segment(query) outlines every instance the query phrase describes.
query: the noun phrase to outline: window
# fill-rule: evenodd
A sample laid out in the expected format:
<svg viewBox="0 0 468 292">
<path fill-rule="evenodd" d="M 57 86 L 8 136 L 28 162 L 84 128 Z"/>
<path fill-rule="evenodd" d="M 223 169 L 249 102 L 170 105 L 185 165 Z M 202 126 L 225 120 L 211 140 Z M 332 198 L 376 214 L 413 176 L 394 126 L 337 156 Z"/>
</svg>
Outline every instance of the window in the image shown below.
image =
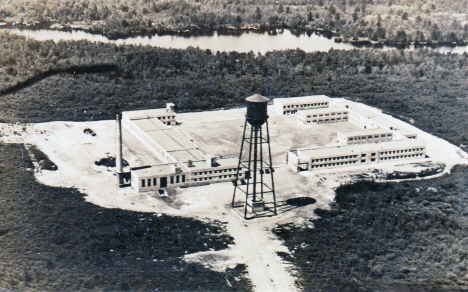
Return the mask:
<svg viewBox="0 0 468 292">
<path fill-rule="evenodd" d="M 377 153 L 372 153 L 371 156 L 375 156 L 376 154 Z"/>
<path fill-rule="evenodd" d="M 142 187 L 145 187 L 145 180 L 143 178 L 142 183 Z"/>
<path fill-rule="evenodd" d="M 366 154 L 362 154 L 361 157 L 366 157 Z"/>
<path fill-rule="evenodd" d="M 176 183 L 179 183 L 180 181 L 180 176 L 176 176 Z"/>
<path fill-rule="evenodd" d="M 174 178 L 175 177 L 171 176 L 171 181 L 170 179 L 172 185 L 173 183 L 174 185 Z"/>
<path fill-rule="evenodd" d="M 361 160 L 361 163 L 365 163 L 367 161 L 365 160 Z"/>
<path fill-rule="evenodd" d="M 153 186 L 156 186 L 157 184 L 157 178 L 153 178 Z"/>
<path fill-rule="evenodd" d="M 151 179 L 147 179 L 147 184 L 149 188 L 151 185 Z"/>
</svg>

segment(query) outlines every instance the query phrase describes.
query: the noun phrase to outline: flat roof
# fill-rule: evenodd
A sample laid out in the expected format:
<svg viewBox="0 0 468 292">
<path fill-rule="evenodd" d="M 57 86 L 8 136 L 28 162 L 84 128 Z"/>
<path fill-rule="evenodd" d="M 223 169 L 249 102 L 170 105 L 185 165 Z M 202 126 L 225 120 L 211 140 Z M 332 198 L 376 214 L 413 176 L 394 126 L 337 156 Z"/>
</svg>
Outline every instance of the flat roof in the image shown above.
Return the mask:
<svg viewBox="0 0 468 292">
<path fill-rule="evenodd" d="M 132 173 L 139 177 L 159 176 L 160 175 L 170 175 L 175 174 L 174 167 L 181 167 L 182 171 L 186 172 L 187 171 L 184 167 L 177 163 L 177 164 L 172 163 L 170 164 L 164 164 L 154 165 L 144 168 L 132 170 L 131 169 Z"/>
<path fill-rule="evenodd" d="M 158 119 L 157 118 L 153 118 L 151 119 L 144 119 L 132 120 L 133 123 L 144 131 L 151 131 L 161 129 L 167 129 L 168 127 Z"/>
<path fill-rule="evenodd" d="M 155 118 L 148 119 L 144 119 L 132 120 L 135 125 L 141 129 L 153 140 L 157 143 L 168 152 L 172 151 L 192 149 L 196 149 L 197 147 L 187 136 L 182 134 L 174 128 L 166 126 L 159 119 Z"/>
<path fill-rule="evenodd" d="M 375 129 L 371 129 L 354 131 L 344 132 L 339 132 L 339 133 L 348 137 L 355 136 L 376 135 L 374 134 L 392 134 L 392 131 L 388 130 L 390 129 L 381 128 L 377 128 Z"/>
<path fill-rule="evenodd" d="M 159 108 L 157 109 L 146 109 L 144 110 L 126 111 L 122 113 L 126 115 L 132 120 L 139 119 L 144 119 L 155 118 L 159 116 L 175 115 L 175 113 L 173 112 L 168 112 L 166 108 Z"/>
<path fill-rule="evenodd" d="M 186 163 L 190 160 L 195 161 L 205 160 L 208 158 L 204 155 L 198 150 L 193 149 L 191 150 L 183 150 L 173 151 L 167 152 L 172 156 L 176 159 L 176 160 L 181 162 Z"/>
<path fill-rule="evenodd" d="M 333 106 L 335 107 L 320 108 L 312 109 L 298 110 L 298 113 L 307 114 L 314 114 L 329 113 L 341 111 L 345 111 L 349 112 L 349 110 L 347 108 L 339 106 Z"/>
<path fill-rule="evenodd" d="M 386 117 L 369 110 L 363 108 L 359 106 L 351 106 L 350 109 L 358 114 L 370 119 L 374 123 L 388 128 L 392 127 L 393 128 L 399 132 L 404 135 L 416 135 L 415 131 L 408 130 L 406 127 L 399 124 L 394 121 L 390 120 L 395 117 Z"/>
<path fill-rule="evenodd" d="M 296 97 L 282 98 L 275 98 L 273 103 L 280 102 L 283 104 L 302 104 L 312 102 L 329 102 L 330 98 L 328 96 L 322 95 L 315 95 L 311 96 Z"/>
<path fill-rule="evenodd" d="M 205 170 L 210 171 L 217 170 L 217 168 L 229 167 L 236 168 L 238 167 L 238 159 L 234 157 L 229 157 L 231 158 L 218 158 L 217 157 L 216 162 L 220 165 L 216 167 L 212 167 L 205 161 L 194 161 L 192 167 L 187 167 L 192 171 L 197 170 L 197 171 L 201 170 Z"/>
<path fill-rule="evenodd" d="M 148 136 L 157 143 L 163 148 L 167 151 L 171 151 L 189 149 L 195 149 L 196 145 L 191 142 L 187 137 L 185 137 L 174 129 L 169 129 L 167 130 L 163 130 L 145 131 Z"/>
<path fill-rule="evenodd" d="M 307 156 L 311 158 L 318 157 L 329 157 L 352 154 L 359 154 L 363 152 L 374 151 L 379 151 L 403 149 L 408 148 L 421 147 L 425 147 L 425 145 L 417 140 L 413 139 L 408 139 L 404 140 L 397 140 L 377 143 L 361 144 L 357 144 L 341 146 L 330 147 L 310 149 L 296 150 L 301 154 Z"/>
</svg>

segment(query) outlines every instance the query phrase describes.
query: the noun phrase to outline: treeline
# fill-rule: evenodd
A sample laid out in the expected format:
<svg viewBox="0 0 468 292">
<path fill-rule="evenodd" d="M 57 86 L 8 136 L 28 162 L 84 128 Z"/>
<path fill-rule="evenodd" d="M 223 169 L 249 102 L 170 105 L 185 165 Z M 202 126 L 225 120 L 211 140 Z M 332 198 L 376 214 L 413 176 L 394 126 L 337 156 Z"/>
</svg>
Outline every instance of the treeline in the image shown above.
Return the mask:
<svg viewBox="0 0 468 292">
<path fill-rule="evenodd" d="M 468 68 L 468 54 L 442 54 L 426 49 L 411 51 L 399 51 L 359 50 L 306 53 L 300 50 L 277 51 L 258 56 L 253 53 L 215 52 L 193 48 L 185 50 L 135 46 L 122 46 L 84 41 L 60 42 L 27 40 L 16 35 L 0 34 L 0 84 L 7 88 L 49 69 L 59 69 L 74 66 L 108 63 L 119 65 L 120 71 L 100 74 L 75 74 L 54 75 L 18 92 L 0 98 L 0 120 L 4 122 L 43 122 L 53 120 L 88 120 L 113 119 L 118 111 L 162 107 L 168 102 L 174 102 L 180 111 L 206 110 L 243 105 L 245 97 L 257 93 L 271 98 L 323 94 L 335 97 L 347 97 L 381 108 L 397 117 L 407 120 L 413 119 L 416 126 L 458 144 L 468 144 L 468 120 L 463 118 L 468 110 L 466 100 Z"/>
<path fill-rule="evenodd" d="M 358 41 L 364 39 L 402 45 L 413 44 L 465 44 L 468 39 L 468 25 L 465 20 L 468 5 L 467 0 L 418 1 L 400 0 L 343 0 L 339 1 L 327 0 L 250 0 L 246 1 L 236 0 L 184 0 L 180 1 L 158 0 L 107 1 L 97 0 L 90 3 L 84 0 L 49 0 L 45 1 L 35 0 L 8 1 L 0 7 L 0 21 L 17 25 L 40 25 L 57 23 L 67 27 L 76 22 L 81 22 L 81 28 L 113 38 L 119 38 L 134 35 L 172 33 L 182 33 L 191 34 L 201 32 L 254 29 L 269 30 L 289 28 L 299 30 L 334 32 L 346 41 Z"/>
<path fill-rule="evenodd" d="M 468 178 L 466 166 L 458 166 L 453 169 L 451 174 L 436 179 L 397 183 L 388 183 L 360 182 L 339 187 L 336 191 L 335 201 L 331 206 L 331 210 L 316 210 L 319 219 L 313 221 L 314 229 L 302 228 L 291 225 L 283 225 L 275 231 L 285 241 L 285 245 L 292 251 L 293 256 L 288 258 L 300 271 L 301 283 L 305 291 L 340 291 L 347 290 L 407 291 L 435 290 L 440 291 L 459 291 L 466 290 L 468 286 L 467 268 L 468 260 L 467 253 L 468 219 L 466 209 L 468 194 Z"/>
</svg>

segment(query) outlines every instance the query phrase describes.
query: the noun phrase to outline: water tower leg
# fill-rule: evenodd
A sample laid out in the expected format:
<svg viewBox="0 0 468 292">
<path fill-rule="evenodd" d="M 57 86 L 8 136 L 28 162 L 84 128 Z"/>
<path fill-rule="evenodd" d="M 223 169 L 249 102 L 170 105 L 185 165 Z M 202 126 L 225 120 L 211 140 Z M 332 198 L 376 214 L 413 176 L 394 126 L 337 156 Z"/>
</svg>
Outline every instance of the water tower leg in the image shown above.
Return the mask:
<svg viewBox="0 0 468 292">
<path fill-rule="evenodd" d="M 274 176 L 273 172 L 274 172 L 272 161 L 271 149 L 270 144 L 270 139 L 269 132 L 268 121 L 266 121 L 267 139 L 268 148 L 269 154 L 269 158 L 270 170 L 272 187 L 272 191 L 274 207 L 274 214 L 277 215 L 276 197 L 275 193 L 274 180 Z"/>
<path fill-rule="evenodd" d="M 243 145 L 244 147 L 246 129 L 247 127 L 247 121 L 246 119 L 244 126 L 243 136 L 241 146 L 239 157 L 238 167 L 237 170 L 234 190 L 232 202 L 231 207 L 234 207 L 236 192 L 238 185 L 239 175 L 242 163 Z"/>
</svg>

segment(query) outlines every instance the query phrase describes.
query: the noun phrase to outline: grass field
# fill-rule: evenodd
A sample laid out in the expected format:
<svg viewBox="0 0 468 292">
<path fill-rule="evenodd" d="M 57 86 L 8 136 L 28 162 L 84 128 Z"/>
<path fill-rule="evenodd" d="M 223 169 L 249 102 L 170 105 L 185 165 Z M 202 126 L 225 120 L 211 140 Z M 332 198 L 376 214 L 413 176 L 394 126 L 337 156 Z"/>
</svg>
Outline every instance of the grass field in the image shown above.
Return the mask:
<svg viewBox="0 0 468 292">
<path fill-rule="evenodd" d="M 2 184 L 2 194 L 0 203 L 0 290 L 39 291 L 86 291 L 107 290 L 118 291 L 131 290 L 135 291 L 174 290 L 250 290 L 249 281 L 244 278 L 245 266 L 239 265 L 222 273 L 212 271 L 198 264 L 188 263 L 181 259 L 186 254 L 202 251 L 224 249 L 232 242 L 232 238 L 226 234 L 224 225 L 219 222 L 206 223 L 196 220 L 151 213 L 141 213 L 117 209 L 106 209 L 84 201 L 84 195 L 73 189 L 55 188 L 42 185 L 35 180 L 32 173 L 23 167 L 28 164 L 29 157 L 21 144 L 0 144 L 0 180 Z"/>
</svg>

